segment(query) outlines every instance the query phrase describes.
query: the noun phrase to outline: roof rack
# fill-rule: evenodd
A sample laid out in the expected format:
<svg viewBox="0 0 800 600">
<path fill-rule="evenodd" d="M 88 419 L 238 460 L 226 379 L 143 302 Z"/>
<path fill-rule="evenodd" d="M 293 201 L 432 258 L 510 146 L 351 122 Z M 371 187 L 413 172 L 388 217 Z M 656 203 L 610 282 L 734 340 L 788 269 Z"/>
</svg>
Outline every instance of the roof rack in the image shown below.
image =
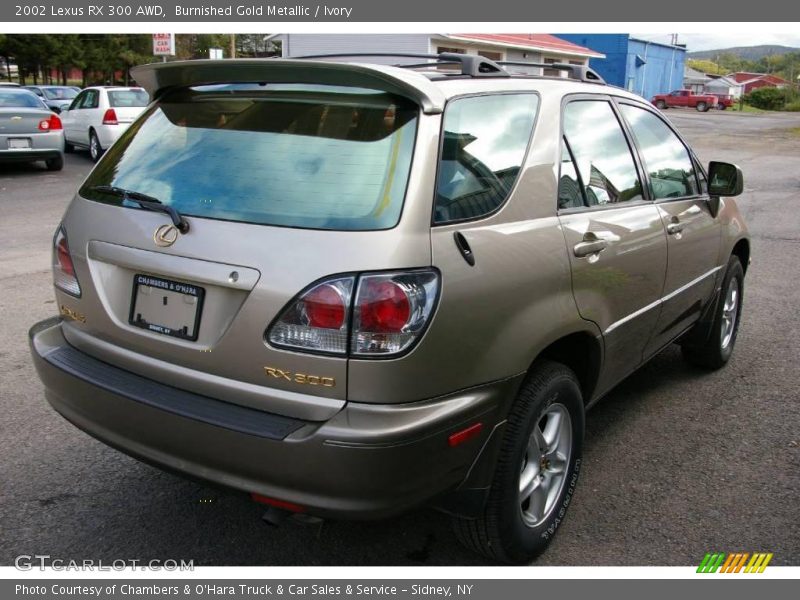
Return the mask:
<svg viewBox="0 0 800 600">
<path fill-rule="evenodd" d="M 364 53 L 337 53 L 308 55 L 292 58 L 303 59 L 360 58 L 366 57 L 381 58 L 413 58 L 424 59 L 429 62 L 392 65 L 401 68 L 418 69 L 451 65 L 460 67 L 460 73 L 447 74 L 449 76 L 458 75 L 470 77 L 510 77 L 514 76 L 529 77 L 538 77 L 530 73 L 511 73 L 503 67 L 510 66 L 550 69 L 565 71 L 569 74 L 570 78 L 584 82 L 597 83 L 602 84 L 606 82 L 592 69 L 584 65 L 576 65 L 565 63 L 542 63 L 506 61 L 493 61 L 483 56 L 454 53 L 427 54 L 421 53 L 382 53 L 366 52 Z"/>
<path fill-rule="evenodd" d="M 499 61 L 495 64 L 505 67 L 508 66 L 531 67 L 563 71 L 567 71 L 572 79 L 578 80 L 584 82 L 604 84 L 604 80 L 596 71 L 585 65 L 577 65 L 569 63 L 533 63 L 518 61 Z"/>
<path fill-rule="evenodd" d="M 453 53 L 427 54 L 421 53 L 342 53 L 309 55 L 291 58 L 306 59 L 321 59 L 354 57 L 352 58 L 367 57 L 390 58 L 413 58 L 426 59 L 435 62 L 430 62 L 410 64 L 398 64 L 393 66 L 404 68 L 416 68 L 433 67 L 447 65 L 455 65 L 461 67 L 460 75 L 464 75 L 472 77 L 510 77 L 509 73 L 496 63 L 482 56 Z"/>
</svg>

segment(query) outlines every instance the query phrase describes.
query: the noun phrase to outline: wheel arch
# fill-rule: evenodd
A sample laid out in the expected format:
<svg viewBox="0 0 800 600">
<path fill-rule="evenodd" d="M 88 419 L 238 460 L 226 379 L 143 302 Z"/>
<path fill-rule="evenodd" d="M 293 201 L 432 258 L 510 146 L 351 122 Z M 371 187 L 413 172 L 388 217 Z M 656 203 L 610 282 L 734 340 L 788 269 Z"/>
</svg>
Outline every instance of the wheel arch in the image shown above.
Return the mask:
<svg viewBox="0 0 800 600">
<path fill-rule="evenodd" d="M 529 367 L 528 372 L 536 367 L 537 363 L 543 359 L 548 359 L 566 366 L 574 372 L 580 384 L 584 405 L 589 404 L 595 392 L 601 369 L 602 361 L 602 341 L 600 337 L 587 330 L 581 330 L 564 335 L 553 341 L 540 351 Z"/>
<path fill-rule="evenodd" d="M 732 248 L 731 255 L 734 255 L 738 257 L 742 266 L 744 273 L 746 274 L 749 265 L 750 257 L 750 243 L 745 237 L 737 241 Z"/>
</svg>

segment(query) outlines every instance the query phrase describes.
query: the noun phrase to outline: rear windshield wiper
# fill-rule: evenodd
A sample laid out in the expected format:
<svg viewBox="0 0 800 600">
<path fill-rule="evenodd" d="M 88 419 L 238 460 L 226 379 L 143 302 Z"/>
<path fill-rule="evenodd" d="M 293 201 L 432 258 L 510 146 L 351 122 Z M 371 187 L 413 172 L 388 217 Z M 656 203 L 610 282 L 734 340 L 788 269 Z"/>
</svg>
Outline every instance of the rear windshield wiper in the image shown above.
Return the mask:
<svg viewBox="0 0 800 600">
<path fill-rule="evenodd" d="M 99 185 L 88 188 L 92 191 L 96 191 L 110 194 L 121 197 L 123 201 L 127 200 L 131 201 L 148 210 L 165 213 L 170 217 L 173 223 L 180 233 L 184 234 L 189 231 L 189 224 L 181 214 L 174 208 L 161 202 L 160 200 L 154 197 L 143 193 L 114 186 L 106 185 Z"/>
</svg>

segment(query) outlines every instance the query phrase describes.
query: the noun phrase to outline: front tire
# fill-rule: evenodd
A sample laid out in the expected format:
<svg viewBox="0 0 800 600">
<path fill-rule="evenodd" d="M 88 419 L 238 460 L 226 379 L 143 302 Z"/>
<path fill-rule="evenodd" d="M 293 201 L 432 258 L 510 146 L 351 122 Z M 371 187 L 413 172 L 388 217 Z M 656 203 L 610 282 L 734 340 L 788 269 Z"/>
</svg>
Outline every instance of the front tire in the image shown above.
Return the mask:
<svg viewBox="0 0 800 600">
<path fill-rule="evenodd" d="M 719 369 L 727 363 L 732 353 L 737 337 L 742 307 L 744 274 L 743 268 L 737 256 L 731 256 L 723 282 L 721 295 L 715 308 L 715 315 L 708 336 L 704 343 L 698 345 L 690 344 L 682 344 L 682 352 L 684 357 L 690 364 L 711 370 Z"/>
<path fill-rule="evenodd" d="M 92 129 L 89 136 L 89 153 L 91 158 L 93 162 L 97 162 L 103 154 L 103 150 L 101 146 L 98 138 L 95 132 Z"/>
<path fill-rule="evenodd" d="M 667 107 L 666 103 L 662 100 L 660 100 L 656 102 L 656 107 L 661 110 L 665 110 Z"/>
<path fill-rule="evenodd" d="M 559 363 L 543 361 L 533 369 L 522 386 L 509 414 L 492 484 L 483 514 L 475 520 L 455 519 L 454 526 L 457 536 L 467 547 L 492 559 L 508 563 L 527 564 L 546 549 L 564 518 L 576 485 L 580 468 L 584 428 L 584 407 L 580 387 L 574 372 Z"/>
<path fill-rule="evenodd" d="M 707 104 L 704 102 L 698 102 L 696 106 L 696 110 L 699 112 L 705 112 L 709 109 L 708 108 Z"/>
</svg>

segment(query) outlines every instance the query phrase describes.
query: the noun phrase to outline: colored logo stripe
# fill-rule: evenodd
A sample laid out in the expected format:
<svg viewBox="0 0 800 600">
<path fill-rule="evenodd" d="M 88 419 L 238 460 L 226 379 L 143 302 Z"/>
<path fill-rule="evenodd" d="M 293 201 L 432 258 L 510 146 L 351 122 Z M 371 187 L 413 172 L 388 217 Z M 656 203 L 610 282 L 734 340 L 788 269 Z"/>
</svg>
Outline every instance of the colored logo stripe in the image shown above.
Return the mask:
<svg viewBox="0 0 800 600">
<path fill-rule="evenodd" d="M 734 553 L 728 554 L 720 552 L 706 553 L 696 572 L 701 573 L 715 573 L 719 570 L 720 573 L 738 573 L 743 571 L 745 573 L 763 573 L 773 556 L 773 553 Z"/>
</svg>

